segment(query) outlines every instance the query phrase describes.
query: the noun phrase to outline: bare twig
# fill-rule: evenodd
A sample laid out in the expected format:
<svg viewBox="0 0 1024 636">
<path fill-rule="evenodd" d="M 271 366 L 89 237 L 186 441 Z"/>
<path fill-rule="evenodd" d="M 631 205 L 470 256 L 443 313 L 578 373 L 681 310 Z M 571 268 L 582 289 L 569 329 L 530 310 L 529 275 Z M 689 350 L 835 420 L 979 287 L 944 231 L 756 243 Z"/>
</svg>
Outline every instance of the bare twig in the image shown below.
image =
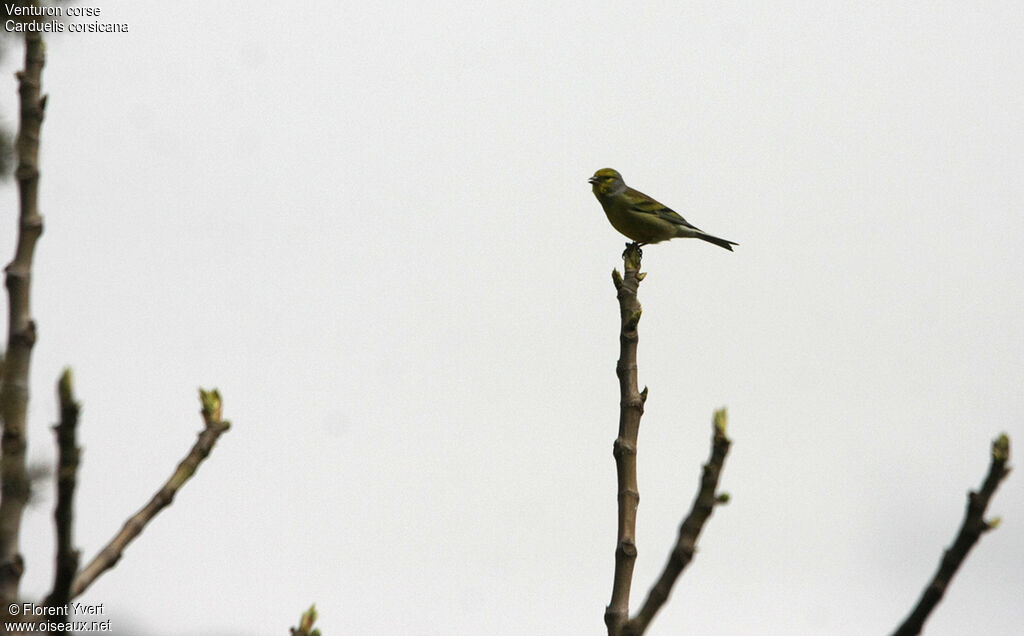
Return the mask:
<svg viewBox="0 0 1024 636">
<path fill-rule="evenodd" d="M 621 322 L 620 337 L 620 355 L 616 368 L 620 384 L 620 410 L 618 436 L 612 446 L 617 470 L 618 529 L 612 595 L 604 616 L 609 636 L 617 636 L 628 619 L 630 589 L 637 552 L 635 542 L 636 517 L 639 500 L 636 467 L 637 442 L 640 422 L 648 390 L 638 391 L 636 354 L 638 341 L 637 327 L 641 314 L 641 308 L 637 298 L 638 285 L 645 275 L 640 272 L 642 253 L 636 243 L 628 244 L 623 256 L 625 277 L 613 270 L 613 282 L 616 288 L 620 307 Z"/>
<path fill-rule="evenodd" d="M 53 588 L 45 603 L 50 606 L 64 606 L 71 600 L 71 586 L 78 569 L 80 554 L 73 544 L 74 499 L 81 448 L 77 445 L 77 428 L 80 406 L 74 398 L 71 369 L 65 369 L 58 383 L 58 391 L 60 410 L 60 421 L 54 428 L 58 445 L 57 500 L 54 514 L 57 539 L 56 564 Z"/>
<path fill-rule="evenodd" d="M 713 431 L 710 458 L 703 468 L 700 488 L 688 515 L 680 526 L 678 539 L 658 581 L 652 588 L 644 604 L 638 613 L 623 626 L 621 636 L 637 636 L 643 634 L 656 614 L 667 600 L 674 583 L 692 559 L 696 550 L 696 543 L 704 524 L 710 517 L 716 504 L 728 501 L 728 496 L 715 494 L 720 474 L 731 443 L 726 434 L 727 418 L 725 408 L 715 412 L 713 420 Z"/>
<path fill-rule="evenodd" d="M 29 490 L 25 459 L 27 443 L 25 434 L 31 352 L 36 339 L 36 327 L 30 313 L 30 280 L 35 246 L 43 228 L 43 221 L 38 212 L 38 151 L 40 131 L 47 97 L 41 95 L 41 75 L 45 60 L 44 45 L 39 32 L 26 32 L 25 37 L 25 69 L 17 73 L 20 98 L 20 119 L 16 142 L 17 166 L 16 173 L 20 202 L 18 238 L 15 256 L 5 270 L 5 281 L 9 297 L 9 325 L 7 346 L 0 389 L 0 418 L 3 428 L 0 444 L 0 482 L 0 605 L 0 617 L 6 618 L 8 606 L 17 600 L 19 583 L 24 567 L 19 548 L 20 525 Z"/>
<path fill-rule="evenodd" d="M 1010 468 L 1006 465 L 1009 459 L 1010 451 L 1009 437 L 1003 434 L 992 443 L 990 468 L 980 490 L 969 492 L 964 521 L 953 544 L 944 554 L 937 571 L 922 593 L 917 605 L 901 626 L 894 632 L 894 636 L 909 636 L 919 634 L 927 618 L 941 600 L 952 578 L 963 562 L 971 549 L 984 533 L 998 525 L 999 520 L 985 521 L 983 517 L 992 496 L 1002 480 L 1009 474 Z"/>
<path fill-rule="evenodd" d="M 200 389 L 201 411 L 205 426 L 188 455 L 180 462 L 175 472 L 143 508 L 126 521 L 122 529 L 75 578 L 71 591 L 71 598 L 79 597 L 102 573 L 111 568 L 117 563 L 126 547 L 143 531 L 146 526 L 162 509 L 171 504 L 178 490 L 191 478 L 202 461 L 208 456 L 219 437 L 230 428 L 230 423 L 222 419 L 222 402 L 218 390 L 206 391 Z"/>
</svg>

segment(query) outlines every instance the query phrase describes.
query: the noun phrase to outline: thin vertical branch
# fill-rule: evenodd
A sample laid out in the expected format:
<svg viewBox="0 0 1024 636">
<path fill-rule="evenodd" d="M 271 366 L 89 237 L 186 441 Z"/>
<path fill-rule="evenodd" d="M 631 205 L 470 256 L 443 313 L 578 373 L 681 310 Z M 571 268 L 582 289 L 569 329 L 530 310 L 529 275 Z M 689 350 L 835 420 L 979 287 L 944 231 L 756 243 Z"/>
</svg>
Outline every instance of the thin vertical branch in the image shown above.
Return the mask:
<svg viewBox="0 0 1024 636">
<path fill-rule="evenodd" d="M 616 368 L 620 386 L 620 411 L 618 435 L 612 448 L 617 470 L 618 528 L 612 596 L 603 616 L 610 636 L 617 636 L 628 619 L 630 590 L 637 553 L 635 542 L 636 517 L 639 500 L 636 467 L 636 459 L 639 427 L 647 394 L 646 386 L 642 393 L 638 390 L 637 367 L 638 323 L 641 316 L 641 307 L 637 298 L 638 287 L 645 274 L 640 272 L 642 253 L 636 243 L 628 244 L 623 256 L 625 276 L 613 270 L 613 282 L 616 287 L 621 319 L 620 336 L 620 355 Z"/>
<path fill-rule="evenodd" d="M 9 604 L 17 600 L 20 581 L 24 566 L 19 547 L 20 526 L 29 491 L 29 482 L 26 470 L 26 415 L 29 396 L 29 373 L 32 349 L 36 339 L 36 327 L 30 313 L 30 281 L 35 246 L 44 226 L 38 211 L 38 154 L 40 131 L 47 99 L 41 93 L 41 75 L 45 60 L 45 48 L 40 33 L 31 31 L 25 34 L 25 68 L 16 75 L 19 82 L 20 117 L 16 143 L 17 164 L 16 173 L 20 203 L 17 247 L 14 259 L 5 269 L 5 282 L 9 299 L 9 325 L 6 354 L 0 386 L 0 417 L 3 429 L 0 447 L 0 570 L 0 617 L 6 617 Z"/>
<path fill-rule="evenodd" d="M 1009 437 L 1004 433 L 992 443 L 990 470 L 979 491 L 970 491 L 964 519 L 953 545 L 945 551 L 937 571 L 923 592 L 919 602 L 903 624 L 894 632 L 894 636 L 912 636 L 920 633 L 927 618 L 942 599 L 949 584 L 971 549 L 985 532 L 989 531 L 998 524 L 998 520 L 990 522 L 984 520 L 984 514 L 993 495 L 1000 483 L 1011 471 L 1007 464 L 1010 454 Z"/>
<path fill-rule="evenodd" d="M 71 600 L 71 586 L 78 569 L 80 554 L 74 547 L 73 536 L 74 512 L 74 497 L 81 450 L 77 443 L 77 429 L 80 405 L 74 398 L 71 369 L 65 369 L 58 383 L 58 392 L 60 411 L 60 421 L 54 428 L 58 444 L 57 500 L 54 514 L 57 539 L 56 562 L 53 588 L 45 603 L 50 606 L 64 606 Z"/>
<path fill-rule="evenodd" d="M 113 567 L 118 562 L 127 546 L 144 530 L 147 525 L 159 512 L 172 503 L 177 492 L 194 474 L 200 464 L 209 454 L 220 436 L 230 428 L 230 422 L 222 419 L 222 400 L 217 390 L 207 391 L 200 389 L 201 411 L 205 426 L 189 453 L 179 464 L 174 473 L 146 505 L 124 523 L 123 527 L 77 576 L 72 585 L 71 598 L 77 598 L 102 574 Z"/>
<path fill-rule="evenodd" d="M 715 412 L 713 419 L 713 433 L 709 460 L 703 467 L 700 487 L 689 514 L 680 526 L 678 539 L 657 582 L 652 588 L 642 608 L 622 629 L 622 636 L 639 636 L 644 633 L 656 614 L 668 599 L 671 590 L 681 573 L 692 560 L 696 550 L 696 543 L 704 525 L 710 517 L 716 505 L 728 500 L 727 495 L 716 495 L 719 477 L 732 441 L 726 435 L 727 418 L 725 408 Z"/>
</svg>

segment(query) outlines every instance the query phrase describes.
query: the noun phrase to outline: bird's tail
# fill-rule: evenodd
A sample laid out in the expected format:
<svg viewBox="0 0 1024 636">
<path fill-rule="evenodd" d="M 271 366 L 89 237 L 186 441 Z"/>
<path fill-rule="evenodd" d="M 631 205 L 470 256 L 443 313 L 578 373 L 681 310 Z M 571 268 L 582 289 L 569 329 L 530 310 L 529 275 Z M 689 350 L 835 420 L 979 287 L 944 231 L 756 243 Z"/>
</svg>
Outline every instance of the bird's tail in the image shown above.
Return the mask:
<svg viewBox="0 0 1024 636">
<path fill-rule="evenodd" d="M 703 240 L 721 247 L 730 251 L 733 251 L 731 245 L 739 245 L 737 243 L 723 239 L 704 233 L 696 234 L 696 237 Z"/>
</svg>

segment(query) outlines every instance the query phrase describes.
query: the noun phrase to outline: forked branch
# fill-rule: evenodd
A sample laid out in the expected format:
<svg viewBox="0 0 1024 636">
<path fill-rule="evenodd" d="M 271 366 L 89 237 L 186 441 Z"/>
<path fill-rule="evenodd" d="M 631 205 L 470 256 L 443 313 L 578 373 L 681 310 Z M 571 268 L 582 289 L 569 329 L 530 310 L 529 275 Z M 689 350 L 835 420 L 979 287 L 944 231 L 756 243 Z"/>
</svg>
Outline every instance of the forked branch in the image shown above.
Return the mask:
<svg viewBox="0 0 1024 636">
<path fill-rule="evenodd" d="M 625 624 L 621 632 L 622 636 L 637 636 L 643 634 L 656 614 L 667 600 L 675 582 L 692 559 L 696 551 L 696 543 L 704 525 L 713 512 L 715 506 L 728 501 L 728 495 L 716 493 L 719 479 L 731 442 L 726 435 L 727 414 L 725 408 L 715 412 L 713 420 L 713 433 L 709 460 L 703 467 L 700 487 L 690 512 L 681 525 L 677 541 L 657 582 L 652 588 L 641 610 Z"/>
<path fill-rule="evenodd" d="M 640 393 L 637 378 L 637 328 L 642 312 L 637 297 L 638 286 L 646 275 L 640 272 L 642 253 L 637 243 L 630 243 L 623 254 L 625 276 L 613 271 L 613 282 L 616 288 L 620 307 L 620 356 L 616 369 L 620 384 L 620 411 L 618 435 L 613 448 L 617 471 L 618 497 L 618 528 L 612 596 L 603 616 L 609 636 L 639 635 L 644 632 L 657 612 L 667 600 L 672 587 L 695 553 L 697 538 L 717 503 L 724 503 L 728 497 L 715 495 L 719 478 L 731 442 L 726 435 L 726 413 L 724 409 L 717 411 L 714 416 L 711 456 L 704 466 L 700 489 L 689 514 L 680 527 L 678 539 L 663 572 L 640 611 L 634 618 L 629 619 L 629 599 L 633 572 L 637 554 L 635 542 L 636 517 L 639 499 L 636 465 L 638 430 L 648 392 L 646 387 Z"/>
</svg>

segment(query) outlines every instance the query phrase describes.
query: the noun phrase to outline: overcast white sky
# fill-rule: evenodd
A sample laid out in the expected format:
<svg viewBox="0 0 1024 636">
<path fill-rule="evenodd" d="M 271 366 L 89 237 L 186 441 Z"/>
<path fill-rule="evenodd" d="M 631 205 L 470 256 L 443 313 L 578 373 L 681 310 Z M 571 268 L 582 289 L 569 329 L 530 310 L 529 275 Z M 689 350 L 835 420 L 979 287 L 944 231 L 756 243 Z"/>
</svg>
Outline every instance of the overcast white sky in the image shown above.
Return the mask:
<svg viewBox="0 0 1024 636">
<path fill-rule="evenodd" d="M 515 3 L 230 3 L 99 1 L 102 22 L 129 23 L 130 33 L 51 36 L 43 85 L 50 98 L 42 135 L 41 209 L 47 224 L 36 257 L 32 306 L 40 335 L 33 359 L 30 458 L 52 464 L 55 378 L 70 363 L 84 407 L 76 541 L 89 559 L 168 476 L 201 429 L 195 387 L 220 387 L 233 427 L 177 499 L 82 600 L 103 604 L 117 634 L 282 635 L 315 600 L 324 634 L 601 634 L 614 563 L 618 310 L 610 277 L 626 241 L 610 227 L 585 181 L 596 169 L 611 167 L 703 229 L 741 244 L 734 254 L 695 240 L 645 248 L 638 374 L 650 391 L 639 446 L 640 507 L 634 609 L 659 572 L 697 487 L 714 408 L 728 405 L 733 446 L 721 484 L 733 497 L 707 524 L 698 555 L 652 627 L 652 634 L 860 635 L 889 633 L 909 611 L 959 526 L 968 489 L 978 487 L 988 467 L 990 441 L 1003 430 L 1024 443 L 1024 88 L 1024 5 L 1018 2 L 842 3 Z M 1004 524 L 981 540 L 926 627 L 930 636 L 1017 635 L 1024 620 L 1024 475 L 1012 473 L 989 509 Z M 53 574 L 50 484 L 24 525 L 25 595 L 44 596 Z M 13 125 L 20 46 L 5 56 L 0 105 Z M 15 189 L 3 185 L 0 262 L 13 255 Z"/>
</svg>

